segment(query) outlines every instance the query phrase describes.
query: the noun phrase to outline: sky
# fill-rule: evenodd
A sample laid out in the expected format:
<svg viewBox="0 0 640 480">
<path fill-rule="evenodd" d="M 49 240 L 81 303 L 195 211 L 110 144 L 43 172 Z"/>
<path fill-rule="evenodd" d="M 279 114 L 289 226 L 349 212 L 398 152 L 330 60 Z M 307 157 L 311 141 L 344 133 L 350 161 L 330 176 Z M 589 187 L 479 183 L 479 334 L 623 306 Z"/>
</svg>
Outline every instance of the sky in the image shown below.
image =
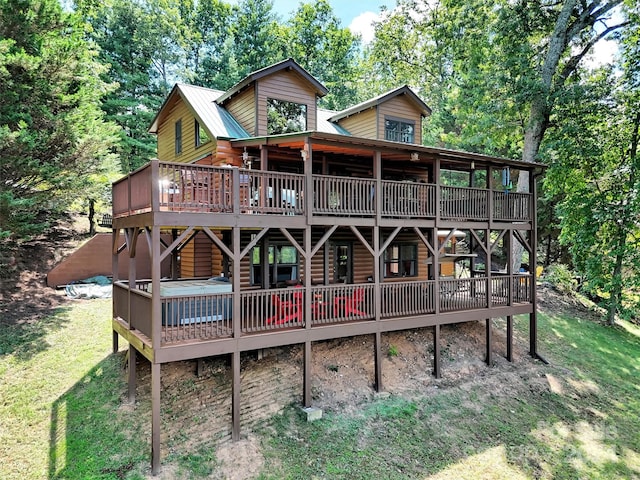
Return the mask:
<svg viewBox="0 0 640 480">
<path fill-rule="evenodd" d="M 378 18 L 380 11 L 380 7 L 384 5 L 391 10 L 396 6 L 396 0 L 328 0 L 335 14 L 341 21 L 343 27 L 348 27 L 353 33 L 357 33 L 361 35 L 364 43 L 370 42 L 373 37 L 373 29 L 372 22 Z M 275 12 L 283 19 L 289 18 L 299 5 L 302 0 L 274 0 L 273 3 Z"/>
</svg>

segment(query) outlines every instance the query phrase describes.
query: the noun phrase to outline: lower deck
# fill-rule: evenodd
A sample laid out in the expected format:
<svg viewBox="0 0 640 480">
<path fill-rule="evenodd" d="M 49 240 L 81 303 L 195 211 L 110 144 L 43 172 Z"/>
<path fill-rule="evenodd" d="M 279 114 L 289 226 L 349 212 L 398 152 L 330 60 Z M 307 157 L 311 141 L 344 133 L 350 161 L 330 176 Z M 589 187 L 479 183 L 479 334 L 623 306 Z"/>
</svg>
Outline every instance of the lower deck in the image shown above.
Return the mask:
<svg viewBox="0 0 640 480">
<path fill-rule="evenodd" d="M 510 276 L 428 280 L 385 283 L 376 288 L 375 284 L 347 284 L 253 290 L 227 293 L 160 296 L 157 317 L 153 315 L 153 296 L 148 290 L 149 282 L 139 281 L 131 290 L 126 282 L 116 282 L 114 290 L 114 313 L 113 328 L 149 359 L 159 363 L 212 356 L 235 352 L 366 334 L 395 331 L 468 321 L 532 313 L 532 277 L 529 273 Z M 160 340 L 154 349 L 152 339 L 156 334 Z"/>
</svg>

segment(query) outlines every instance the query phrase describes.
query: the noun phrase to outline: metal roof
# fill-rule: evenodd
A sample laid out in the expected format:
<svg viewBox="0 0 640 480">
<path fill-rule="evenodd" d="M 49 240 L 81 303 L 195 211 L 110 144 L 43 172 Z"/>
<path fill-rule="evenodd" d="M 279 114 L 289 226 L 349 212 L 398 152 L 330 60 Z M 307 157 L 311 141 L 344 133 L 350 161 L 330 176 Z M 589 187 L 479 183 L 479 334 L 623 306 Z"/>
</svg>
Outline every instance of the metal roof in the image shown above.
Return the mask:
<svg viewBox="0 0 640 480">
<path fill-rule="evenodd" d="M 165 107 L 176 95 L 180 95 L 194 115 L 209 134 L 216 138 L 230 139 L 245 138 L 251 137 L 247 131 L 237 122 L 233 116 L 214 101 L 225 92 L 207 88 L 179 83 L 176 84 L 160 109 L 149 130 L 152 133 L 156 133 L 160 122 L 160 115 L 164 111 Z"/>
<path fill-rule="evenodd" d="M 319 108 L 317 108 L 317 131 L 327 133 L 332 133 L 346 135 L 352 135 L 346 129 L 339 125 L 330 121 L 329 118 L 336 114 L 337 112 L 331 110 L 327 110 Z"/>
</svg>

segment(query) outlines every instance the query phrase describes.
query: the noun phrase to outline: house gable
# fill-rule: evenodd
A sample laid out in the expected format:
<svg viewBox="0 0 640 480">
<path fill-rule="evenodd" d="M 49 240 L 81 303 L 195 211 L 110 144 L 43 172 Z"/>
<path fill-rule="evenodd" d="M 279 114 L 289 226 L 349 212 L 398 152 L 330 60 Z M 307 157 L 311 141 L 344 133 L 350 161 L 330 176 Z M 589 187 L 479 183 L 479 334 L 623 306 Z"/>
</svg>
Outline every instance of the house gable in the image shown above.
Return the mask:
<svg viewBox="0 0 640 480">
<path fill-rule="evenodd" d="M 328 90 L 293 60 L 289 59 L 249 74 L 246 78 L 219 97 L 217 103 L 227 109 L 251 136 L 264 136 L 268 134 L 268 104 L 270 100 L 292 104 L 300 107 L 304 114 L 304 124 L 301 130 L 316 130 L 318 125 L 317 118 L 317 98 L 326 94 Z"/>
<path fill-rule="evenodd" d="M 351 107 L 335 114 L 328 120 L 335 122 L 355 136 L 380 140 L 390 139 L 385 134 L 386 120 L 398 122 L 405 126 L 409 125 L 413 126 L 413 140 L 405 143 L 421 144 L 422 119 L 431 113 L 429 107 L 406 85 Z"/>
</svg>

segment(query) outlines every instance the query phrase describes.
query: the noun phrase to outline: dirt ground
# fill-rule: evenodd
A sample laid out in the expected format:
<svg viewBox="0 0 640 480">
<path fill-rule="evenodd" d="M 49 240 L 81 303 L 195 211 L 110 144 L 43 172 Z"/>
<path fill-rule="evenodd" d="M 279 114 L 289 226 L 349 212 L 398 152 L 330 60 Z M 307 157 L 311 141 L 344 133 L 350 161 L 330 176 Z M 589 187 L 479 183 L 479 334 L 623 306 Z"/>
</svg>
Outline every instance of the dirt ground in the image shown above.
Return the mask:
<svg viewBox="0 0 640 480">
<path fill-rule="evenodd" d="M 241 422 L 242 440 L 231 443 L 231 373 L 228 357 L 205 358 L 200 376 L 196 375 L 196 361 L 170 363 L 162 366 L 162 459 L 173 453 L 188 451 L 190 445 L 215 445 L 217 458 L 221 464 L 220 478 L 238 480 L 256 477 L 264 461 L 258 440 L 252 431 L 256 424 L 275 415 L 291 404 L 300 404 L 302 400 L 303 351 L 299 345 L 242 354 Z M 485 362 L 485 322 L 471 322 L 441 327 L 442 379 L 433 377 L 433 332 L 431 328 L 383 334 L 383 395 L 396 395 L 405 398 L 424 396 L 439 389 L 456 387 L 467 388 L 479 382 L 496 387 L 488 389 L 498 395 L 508 395 L 510 390 L 526 386 L 530 389 L 549 390 L 549 384 L 539 363 L 528 356 L 527 332 L 516 332 L 513 363 L 506 361 L 506 322 L 502 319 L 493 319 L 493 366 L 489 369 Z M 372 335 L 313 343 L 312 349 L 312 404 L 326 412 L 353 413 L 378 395 L 374 389 L 374 352 Z M 78 237 L 63 229 L 54 242 L 35 241 L 23 249 L 15 261 L 13 280 L 6 282 L 6 275 L 0 288 L 0 323 L 36 322 L 52 308 L 67 302 L 63 293 L 46 287 L 46 272 L 70 249 L 78 244 Z M 558 294 L 550 286 L 539 288 L 539 308 L 551 313 L 577 311 L 582 317 L 595 315 L 586 305 Z M 142 416 L 150 419 L 150 367 L 141 359 L 138 366 L 138 388 L 135 408 L 127 403 L 126 392 L 122 392 L 122 409 L 138 409 Z M 175 478 L 176 466 L 164 460 L 159 478 Z"/>
</svg>

